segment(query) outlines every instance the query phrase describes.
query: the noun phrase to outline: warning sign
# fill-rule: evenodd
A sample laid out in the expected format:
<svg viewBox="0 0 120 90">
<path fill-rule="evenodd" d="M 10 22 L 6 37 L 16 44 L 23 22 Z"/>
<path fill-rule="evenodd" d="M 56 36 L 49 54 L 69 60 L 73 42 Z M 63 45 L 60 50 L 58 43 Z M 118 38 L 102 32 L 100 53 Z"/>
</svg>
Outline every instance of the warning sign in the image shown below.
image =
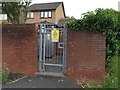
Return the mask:
<svg viewBox="0 0 120 90">
<path fill-rule="evenodd" d="M 52 42 L 58 42 L 59 40 L 59 30 L 52 30 Z"/>
</svg>

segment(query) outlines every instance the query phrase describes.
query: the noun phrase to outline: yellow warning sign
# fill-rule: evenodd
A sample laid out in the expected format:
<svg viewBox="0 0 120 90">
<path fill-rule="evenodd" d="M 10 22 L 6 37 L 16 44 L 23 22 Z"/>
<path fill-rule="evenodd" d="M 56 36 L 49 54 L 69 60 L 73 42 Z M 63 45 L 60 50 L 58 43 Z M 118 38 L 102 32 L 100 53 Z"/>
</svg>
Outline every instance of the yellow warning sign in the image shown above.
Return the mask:
<svg viewBox="0 0 120 90">
<path fill-rule="evenodd" d="M 59 40 L 59 30 L 52 30 L 52 42 L 58 42 Z"/>
</svg>

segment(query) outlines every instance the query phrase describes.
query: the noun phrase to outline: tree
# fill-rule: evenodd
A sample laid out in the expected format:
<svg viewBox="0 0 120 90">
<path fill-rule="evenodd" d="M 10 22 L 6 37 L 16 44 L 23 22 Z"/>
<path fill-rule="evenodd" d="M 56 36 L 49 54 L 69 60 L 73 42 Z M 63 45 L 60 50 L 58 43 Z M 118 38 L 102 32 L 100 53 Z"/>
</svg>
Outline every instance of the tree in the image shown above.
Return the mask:
<svg viewBox="0 0 120 90">
<path fill-rule="evenodd" d="M 2 2 L 2 13 L 7 14 L 8 22 L 15 23 L 13 24 L 18 23 L 19 23 L 19 12 L 20 14 L 19 10 L 20 12 L 20 7 L 18 2 Z"/>
<path fill-rule="evenodd" d="M 27 11 L 27 6 L 32 2 L 29 0 L 28 1 L 24 1 L 20 2 L 20 10 L 19 19 L 19 23 L 25 23 L 27 14 L 28 9 Z"/>
<path fill-rule="evenodd" d="M 75 17 L 73 16 L 69 17 L 71 16 L 66 16 L 66 18 L 75 19 Z"/>
<path fill-rule="evenodd" d="M 22 1 L 22 0 L 19 2 L 2 2 L 2 12 L 6 14 L 7 14 L 8 21 L 14 24 L 21 23 L 25 23 L 27 14 L 27 6 L 31 3 L 27 1 Z"/>
</svg>

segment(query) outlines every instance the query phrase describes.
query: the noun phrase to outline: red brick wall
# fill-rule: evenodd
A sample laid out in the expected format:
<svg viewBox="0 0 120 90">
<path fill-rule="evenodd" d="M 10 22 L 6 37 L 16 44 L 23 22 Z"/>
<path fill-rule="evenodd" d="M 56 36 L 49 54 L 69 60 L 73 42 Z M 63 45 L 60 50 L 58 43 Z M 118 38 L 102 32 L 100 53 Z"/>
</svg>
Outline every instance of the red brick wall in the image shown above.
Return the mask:
<svg viewBox="0 0 120 90">
<path fill-rule="evenodd" d="M 38 56 L 38 37 L 37 30 L 35 30 L 35 25 L 33 24 L 19 25 L 15 24 L 17 25 L 10 24 L 12 25 L 3 25 L 2 28 L 2 62 L 5 63 L 8 68 L 10 72 L 19 73 L 21 73 L 27 75 L 33 75 L 37 72 Z"/>
<path fill-rule="evenodd" d="M 67 34 L 67 62 L 66 60 L 67 65 L 66 76 L 68 79 L 72 79 L 84 81 L 95 82 L 100 82 L 104 81 L 105 71 L 105 51 L 106 43 L 106 39 L 105 35 L 100 34 L 98 33 L 88 32 L 80 30 L 78 31 L 74 31 L 70 29 L 68 29 Z"/>
</svg>

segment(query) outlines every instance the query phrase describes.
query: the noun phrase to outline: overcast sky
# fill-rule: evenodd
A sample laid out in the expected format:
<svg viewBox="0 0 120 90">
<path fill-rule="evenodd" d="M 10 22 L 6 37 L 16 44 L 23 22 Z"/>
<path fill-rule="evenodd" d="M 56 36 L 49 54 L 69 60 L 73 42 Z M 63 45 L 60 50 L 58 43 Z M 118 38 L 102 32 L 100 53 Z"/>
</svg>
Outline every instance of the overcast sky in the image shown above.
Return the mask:
<svg viewBox="0 0 120 90">
<path fill-rule="evenodd" d="M 97 8 L 112 8 L 116 10 L 118 10 L 118 3 L 120 0 L 32 0 L 32 4 L 35 3 L 40 3 L 55 2 L 64 2 L 64 4 L 66 16 L 73 16 L 78 19 L 79 18 L 80 18 L 82 13 L 84 13 L 88 11 L 93 11 Z"/>
</svg>

